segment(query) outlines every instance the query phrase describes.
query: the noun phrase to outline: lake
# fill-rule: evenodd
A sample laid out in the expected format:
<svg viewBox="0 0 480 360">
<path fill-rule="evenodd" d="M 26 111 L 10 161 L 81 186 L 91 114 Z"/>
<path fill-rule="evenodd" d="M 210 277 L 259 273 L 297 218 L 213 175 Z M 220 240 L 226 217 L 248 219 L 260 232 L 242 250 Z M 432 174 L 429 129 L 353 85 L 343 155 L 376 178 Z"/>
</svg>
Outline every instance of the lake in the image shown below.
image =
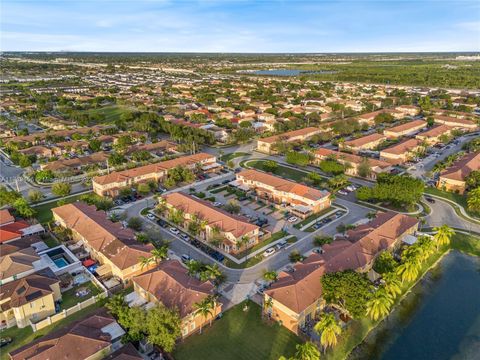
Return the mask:
<svg viewBox="0 0 480 360">
<path fill-rule="evenodd" d="M 348 360 L 378 359 L 393 360 L 436 360 L 451 359 L 455 360 L 466 359 L 471 360 L 480 359 L 480 259 L 457 252 L 450 252 L 444 259 L 421 280 L 413 290 L 392 313 L 387 320 L 383 321 L 351 355 Z"/>
<path fill-rule="evenodd" d="M 288 69 L 271 69 L 267 70 L 248 70 L 238 71 L 241 73 L 257 75 L 283 76 L 295 76 L 311 74 L 332 74 L 337 73 L 337 71 L 317 70 L 308 70 Z"/>
</svg>

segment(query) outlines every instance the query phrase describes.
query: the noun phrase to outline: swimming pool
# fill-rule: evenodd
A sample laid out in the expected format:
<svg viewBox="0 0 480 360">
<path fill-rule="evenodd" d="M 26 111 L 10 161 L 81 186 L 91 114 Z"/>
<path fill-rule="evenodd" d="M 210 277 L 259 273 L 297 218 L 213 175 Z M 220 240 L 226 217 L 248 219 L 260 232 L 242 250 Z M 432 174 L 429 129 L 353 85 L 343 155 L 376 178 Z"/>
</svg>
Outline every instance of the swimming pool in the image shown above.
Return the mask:
<svg viewBox="0 0 480 360">
<path fill-rule="evenodd" d="M 58 268 L 62 268 L 69 265 L 69 264 L 65 258 L 62 257 L 60 258 L 53 259 L 53 261 Z"/>
</svg>

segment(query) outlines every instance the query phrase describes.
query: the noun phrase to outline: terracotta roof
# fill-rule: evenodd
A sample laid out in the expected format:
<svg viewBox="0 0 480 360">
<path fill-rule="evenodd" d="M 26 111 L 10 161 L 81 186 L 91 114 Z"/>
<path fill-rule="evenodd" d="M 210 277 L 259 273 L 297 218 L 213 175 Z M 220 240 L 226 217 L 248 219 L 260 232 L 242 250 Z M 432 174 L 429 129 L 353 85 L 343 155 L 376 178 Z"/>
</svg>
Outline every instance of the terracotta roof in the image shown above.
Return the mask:
<svg viewBox="0 0 480 360">
<path fill-rule="evenodd" d="M 19 238 L 23 235 L 22 229 L 28 228 L 30 226 L 26 221 L 22 220 L 11 223 L 8 223 L 0 227 L 0 243 L 8 241 Z"/>
<path fill-rule="evenodd" d="M 4 311 L 14 307 L 18 307 L 24 305 L 37 299 L 53 293 L 52 285 L 59 283 L 59 280 L 49 268 L 47 268 L 38 272 L 8 283 L 1 286 L 0 295 L 1 309 Z"/>
<path fill-rule="evenodd" d="M 247 180 L 259 182 L 275 188 L 275 190 L 294 194 L 298 196 L 306 198 L 313 201 L 317 201 L 324 198 L 329 196 L 330 193 L 327 191 L 323 191 L 310 187 L 304 185 L 262 172 L 251 169 L 247 169 L 249 170 L 244 170 L 237 174 L 237 178 L 242 177 Z"/>
<path fill-rule="evenodd" d="M 291 138 L 302 136 L 314 135 L 314 134 L 319 132 L 321 129 L 314 127 L 309 127 L 301 129 L 300 129 L 288 132 L 287 132 L 269 137 L 258 139 L 258 141 L 268 143 L 273 143 L 280 139 L 287 141 Z"/>
<path fill-rule="evenodd" d="M 103 152 L 97 152 L 90 155 L 77 158 L 59 160 L 47 163 L 41 168 L 46 170 L 57 171 L 62 169 L 75 168 L 85 166 L 92 164 L 102 163 L 106 163 L 109 157 L 107 153 Z"/>
<path fill-rule="evenodd" d="M 162 173 L 178 166 L 185 166 L 192 165 L 210 159 L 214 160 L 215 156 L 205 153 L 196 153 L 198 154 L 184 156 L 170 160 L 165 161 L 122 171 L 116 171 L 106 175 L 96 177 L 92 178 L 95 183 L 102 185 L 124 181 L 130 178 L 133 178 L 149 174 L 158 173 Z"/>
<path fill-rule="evenodd" d="M 478 151 L 473 153 L 467 154 L 458 160 L 451 166 L 446 169 L 440 173 L 440 177 L 455 180 L 464 181 L 467 176 L 473 171 L 477 171 L 480 170 L 480 151 Z"/>
<path fill-rule="evenodd" d="M 169 260 L 161 263 L 157 268 L 139 276 L 133 278 L 133 281 L 139 286 L 154 296 L 160 302 L 167 307 L 172 309 L 177 308 L 182 318 L 194 311 L 194 304 L 213 294 L 214 286 L 210 281 L 201 282 L 201 281 L 188 275 L 188 271 L 178 260 Z"/>
<path fill-rule="evenodd" d="M 10 223 L 15 221 L 15 218 L 10 214 L 9 210 L 5 209 L 1 209 L 3 210 L 0 210 L 0 226 L 5 224 Z"/>
<path fill-rule="evenodd" d="M 44 336 L 10 353 L 10 358 L 13 360 L 27 359 L 44 360 L 63 359 L 74 360 L 84 360 L 104 349 L 107 349 L 111 344 L 111 336 L 107 333 L 101 330 L 116 321 L 109 315 L 99 313 L 75 322 L 59 330 Z"/>
<path fill-rule="evenodd" d="M 127 150 L 127 155 L 136 151 L 149 151 L 166 150 L 172 148 L 177 148 L 177 144 L 173 142 L 165 140 L 161 140 L 161 141 L 153 143 L 148 144 L 134 145 L 130 146 Z"/>
<path fill-rule="evenodd" d="M 213 226 L 217 225 L 223 232 L 230 232 L 236 239 L 259 228 L 256 225 L 249 223 L 249 220 L 243 217 L 231 214 L 225 211 L 215 207 L 209 202 L 199 199 L 193 198 L 192 196 L 179 192 L 175 192 L 163 196 L 168 204 L 178 209 L 182 209 L 185 213 L 192 214 L 196 214 L 201 218 L 207 221 L 209 226 Z"/>
<path fill-rule="evenodd" d="M 397 126 L 385 129 L 385 131 L 392 132 L 402 132 L 422 126 L 425 127 L 427 126 L 427 122 L 422 120 L 415 120 Z"/>
<path fill-rule="evenodd" d="M 344 142 L 344 145 L 352 147 L 358 147 L 369 143 L 374 142 L 385 139 L 387 138 L 382 134 L 375 133 L 355 139 L 347 141 Z"/>
<path fill-rule="evenodd" d="M 130 343 L 129 343 L 117 350 L 105 358 L 105 360 L 142 360 L 143 358 L 138 352 L 134 346 Z"/>
<path fill-rule="evenodd" d="M 416 136 L 419 137 L 427 137 L 425 138 L 432 137 L 437 137 L 442 135 L 443 134 L 447 134 L 453 130 L 453 127 L 446 125 L 437 125 L 427 130 L 417 134 Z"/>
<path fill-rule="evenodd" d="M 295 265 L 293 273 L 281 273 L 278 280 L 265 293 L 295 312 L 299 313 L 321 298 L 322 290 L 320 279 L 325 273 L 335 272 L 350 269 L 354 270 L 361 268 L 370 263 L 379 252 L 392 246 L 396 239 L 419 222 L 415 218 L 392 212 L 379 213 L 375 219 L 348 232 L 346 239 L 338 240 L 329 245 L 324 246 L 325 254 L 313 254 L 302 263 Z"/>
<path fill-rule="evenodd" d="M 469 126 L 476 125 L 476 124 L 474 121 L 470 120 L 453 117 L 440 115 L 435 115 L 434 118 L 434 120 L 439 120 L 439 122 L 443 122 L 452 123 L 460 125 L 471 125 Z"/>
<path fill-rule="evenodd" d="M 29 238 L 24 238 L 5 243 L 0 244 L 0 280 L 8 278 L 20 273 L 34 269 L 33 262 L 37 261 L 40 259 L 35 250 L 31 245 L 40 240 L 34 236 Z"/>
<path fill-rule="evenodd" d="M 141 244 L 134 239 L 134 233 L 131 229 L 125 228 L 119 223 L 114 223 L 108 219 L 104 211 L 97 211 L 95 207 L 82 202 L 76 202 L 51 209 L 52 212 L 64 220 L 66 227 L 78 232 L 87 242 L 89 246 L 102 253 L 114 264 L 121 269 L 125 269 L 138 263 L 139 256 L 149 256 L 153 246 Z"/>
<path fill-rule="evenodd" d="M 380 152 L 382 152 L 399 155 L 399 154 L 403 154 L 421 145 L 421 142 L 415 139 L 408 139 L 406 140 L 401 142 L 385 149 Z"/>
</svg>

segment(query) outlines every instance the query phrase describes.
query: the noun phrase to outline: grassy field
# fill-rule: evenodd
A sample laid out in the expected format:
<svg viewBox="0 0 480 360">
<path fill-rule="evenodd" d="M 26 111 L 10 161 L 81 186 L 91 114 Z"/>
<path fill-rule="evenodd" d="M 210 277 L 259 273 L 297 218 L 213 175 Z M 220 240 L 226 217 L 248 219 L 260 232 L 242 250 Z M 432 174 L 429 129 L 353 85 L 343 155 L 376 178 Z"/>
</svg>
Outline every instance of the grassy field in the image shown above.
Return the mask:
<svg viewBox="0 0 480 360">
<path fill-rule="evenodd" d="M 131 112 L 130 108 L 120 105 L 109 105 L 103 107 L 85 110 L 81 110 L 77 111 L 77 114 L 87 114 L 96 118 L 101 119 L 96 123 L 110 123 L 119 120 L 122 114 Z"/>
<path fill-rule="evenodd" d="M 244 303 L 240 304 L 225 312 L 223 318 L 214 322 L 212 326 L 204 329 L 202 334 L 197 334 L 188 338 L 178 346 L 173 355 L 178 360 L 194 360 L 198 359 L 219 360 L 251 360 L 256 359 L 269 360 L 277 360 L 281 355 L 292 356 L 295 351 L 295 345 L 300 343 L 300 339 L 285 328 L 277 324 L 267 324 L 262 321 L 261 314 L 261 307 L 250 301 L 248 310 L 244 313 L 243 309 Z"/>
<path fill-rule="evenodd" d="M 292 180 L 298 182 L 303 182 L 305 177 L 308 176 L 306 172 L 298 170 L 278 164 L 277 168 L 273 174 Z M 246 166 L 252 167 L 259 170 L 266 171 L 263 169 L 263 165 L 265 162 L 265 160 L 253 160 L 245 163 Z"/>
<path fill-rule="evenodd" d="M 228 162 L 228 161 L 238 157 L 247 156 L 245 155 L 250 155 L 249 153 L 241 152 L 234 152 L 232 153 L 226 154 L 221 156 L 220 159 L 221 161 Z"/>
<path fill-rule="evenodd" d="M 31 342 L 36 339 L 42 336 L 64 327 L 73 322 L 88 316 L 96 310 L 103 306 L 106 300 L 102 300 L 75 313 L 68 317 L 53 324 L 34 333 L 30 326 L 20 329 L 16 327 L 9 328 L 0 332 L 0 337 L 11 337 L 14 341 L 0 350 L 0 359 L 5 360 L 9 359 L 8 352 L 12 351 Z"/>
<path fill-rule="evenodd" d="M 62 293 L 62 301 L 60 305 L 61 310 L 70 308 L 76 305 L 77 303 L 82 302 L 102 292 L 98 287 L 91 282 L 79 285 L 78 285 Z M 87 288 L 91 291 L 89 294 L 83 297 L 76 297 L 75 292 L 81 288 Z"/>
<path fill-rule="evenodd" d="M 39 223 L 43 223 L 41 224 L 47 223 L 53 219 L 53 215 L 51 211 L 51 209 L 57 207 L 58 205 L 58 200 L 56 200 L 51 202 L 36 206 L 33 206 L 36 212 L 35 216 Z M 65 198 L 65 203 L 72 203 L 78 200 L 83 194 L 79 195 L 75 195 L 70 197 Z"/>
</svg>

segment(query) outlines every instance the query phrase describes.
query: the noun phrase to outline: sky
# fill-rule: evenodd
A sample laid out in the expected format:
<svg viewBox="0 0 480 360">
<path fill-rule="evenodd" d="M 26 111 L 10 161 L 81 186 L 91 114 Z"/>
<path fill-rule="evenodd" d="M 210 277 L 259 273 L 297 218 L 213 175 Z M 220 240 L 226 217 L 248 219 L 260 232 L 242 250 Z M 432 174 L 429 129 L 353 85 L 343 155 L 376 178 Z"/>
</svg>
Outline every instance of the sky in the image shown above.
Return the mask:
<svg viewBox="0 0 480 360">
<path fill-rule="evenodd" d="M 411 0 L 343 1 L 259 0 L 255 1 L 211 0 L 198 1 L 156 0 L 53 0 L 49 1 L 1 0 L 0 51 L 79 51 L 112 52 L 299 52 L 317 53 L 338 52 L 419 52 L 442 51 L 480 51 L 480 1 L 442 0 Z"/>
</svg>

